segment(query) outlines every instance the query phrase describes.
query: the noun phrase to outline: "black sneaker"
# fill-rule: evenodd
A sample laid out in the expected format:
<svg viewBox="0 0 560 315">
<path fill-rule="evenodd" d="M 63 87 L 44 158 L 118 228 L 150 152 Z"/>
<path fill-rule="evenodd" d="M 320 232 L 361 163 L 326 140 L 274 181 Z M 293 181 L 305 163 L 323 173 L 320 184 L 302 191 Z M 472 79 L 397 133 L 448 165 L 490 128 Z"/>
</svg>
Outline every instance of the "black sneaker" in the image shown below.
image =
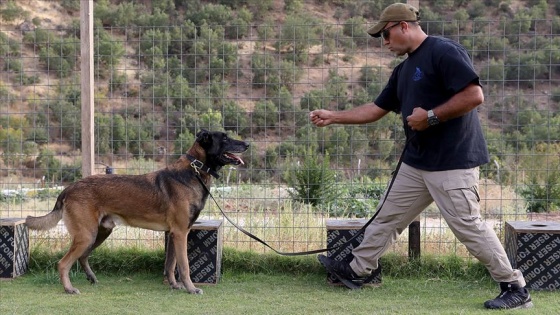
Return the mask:
<svg viewBox="0 0 560 315">
<path fill-rule="evenodd" d="M 351 289 L 357 289 L 361 288 L 366 278 L 358 276 L 352 269 L 347 261 L 337 261 L 333 259 L 327 257 L 321 254 L 322 255 L 318 255 L 318 259 L 323 266 L 327 269 L 327 271 L 333 275 L 339 280 L 347 287 Z"/>
<path fill-rule="evenodd" d="M 500 284 L 501 292 L 495 299 L 487 301 L 484 304 L 485 308 L 492 309 L 510 309 L 531 308 L 533 305 L 530 295 L 528 291 L 525 287 L 520 287 L 518 284 L 502 282 Z"/>
</svg>

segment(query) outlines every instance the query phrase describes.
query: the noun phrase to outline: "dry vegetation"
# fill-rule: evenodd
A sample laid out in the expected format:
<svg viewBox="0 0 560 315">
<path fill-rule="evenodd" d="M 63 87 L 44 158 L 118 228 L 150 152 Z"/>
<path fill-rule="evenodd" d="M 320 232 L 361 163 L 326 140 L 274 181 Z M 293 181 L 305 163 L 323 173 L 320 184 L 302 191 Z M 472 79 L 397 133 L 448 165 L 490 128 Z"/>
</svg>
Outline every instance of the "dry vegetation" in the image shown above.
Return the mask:
<svg viewBox="0 0 560 315">
<path fill-rule="evenodd" d="M 225 211 L 231 212 L 243 226 L 245 218 L 249 221 L 244 226 L 276 244 L 292 243 L 286 250 L 307 250 L 310 246 L 322 244 L 325 237 L 323 229 L 325 217 L 319 217 L 308 209 L 301 209 L 282 194 L 284 186 L 264 192 L 258 192 L 259 188 L 253 188 L 249 198 L 247 192 L 219 199 Z M 483 212 L 490 222 L 496 223 L 508 218 L 519 220 L 558 219 L 560 215 L 539 216 L 535 214 L 526 215 L 523 199 L 510 188 L 498 184 L 490 180 L 482 180 L 480 188 Z M 360 76 L 359 70 L 363 65 L 388 66 L 394 58 L 379 45 L 355 52 L 349 59 L 343 52 L 329 55 L 328 63 L 351 82 Z M 235 98 L 244 109 L 252 110 L 256 101 L 264 98 L 264 91 L 251 86 L 249 68 L 251 56 L 255 49 L 255 35 L 238 43 L 240 62 L 243 74 L 238 81 L 233 83 L 228 93 L 228 98 Z M 8 111 L 20 116 L 31 110 L 36 101 L 50 98 L 54 86 L 58 86 L 58 79 L 38 70 L 41 84 L 28 86 L 13 86 L 6 81 L 1 84 L 12 87 L 16 100 L 12 105 L 0 104 L 2 108 L 10 106 Z M 72 17 L 56 1 L 24 0 L 17 3 L 31 14 L 30 19 L 37 18 L 41 19 L 41 27 L 54 30 L 66 28 Z M 293 91 L 294 102 L 298 102 L 306 91 L 323 85 L 328 76 L 329 67 L 306 67 L 301 81 L 296 84 Z M 0 204 L 0 213 L 4 216 L 23 217 L 28 214 L 36 214 L 52 208 L 53 199 L 40 200 L 31 199 L 19 204 Z M 163 246 L 162 236 L 149 231 L 140 232 L 135 229 L 122 228 L 116 231 L 113 239 L 120 240 L 125 244 L 152 239 L 154 247 Z M 138 63 L 134 48 L 126 45 L 127 51 L 119 66 L 127 75 L 134 89 L 141 89 L 137 74 L 142 66 Z M 40 187 L 41 183 L 32 170 L 16 175 L 2 176 L 1 189 L 21 186 Z M 97 103 L 102 108 L 125 106 L 129 101 L 121 95 L 108 93 L 105 82 L 96 82 L 96 95 L 101 96 Z M 438 210 L 431 208 L 422 223 L 426 240 L 435 239 L 445 225 L 440 219 L 429 217 Z M 165 166 L 165 161 L 150 161 L 137 166 L 127 159 L 113 162 L 114 167 L 120 169 L 130 168 L 147 172 Z M 326 5 L 317 5 L 314 1 L 305 8 L 328 23 L 335 23 L 334 9 Z M 73 150 L 67 145 L 49 142 L 48 147 L 57 153 L 62 161 L 69 162 L 80 154 L 79 150 Z M 280 143 L 285 135 L 255 134 L 254 142 L 263 151 L 268 143 Z M 29 47 L 22 47 L 23 66 L 27 69 L 36 69 L 37 52 Z M 225 243 L 238 244 L 243 236 L 226 224 Z M 16 30 L 23 21 L 1 24 L 1 30 Z M 220 217 L 218 210 L 213 204 L 206 209 L 207 218 Z M 58 234 L 64 231 L 57 230 L 45 238 L 53 242 L 60 241 Z M 446 245 L 434 242 L 435 246 L 449 246 L 448 250 L 456 250 L 457 244 L 452 242 Z M 242 241 L 241 247 L 255 248 L 255 242 Z M 14 39 L 20 41 L 21 32 L 8 32 Z M 512 1 L 512 9 L 523 5 L 523 1 Z M 103 173 L 105 167 L 97 164 L 96 172 Z M 1 80 L 10 80 L 11 74 L 1 76 Z M 537 86 L 535 90 L 547 90 L 548 86 Z M 274 17 L 281 23 L 283 16 L 278 14 Z M 546 94 L 538 94 L 535 99 L 546 98 Z M 311 50 L 321 51 L 321 46 L 313 46 Z M 397 250 L 405 252 L 406 248 L 397 246 Z M 275 6 L 280 6 L 283 1 L 276 1 Z M 305 241 L 293 242 L 294 238 Z M 270 51 L 275 49 L 267 46 Z"/>
</svg>

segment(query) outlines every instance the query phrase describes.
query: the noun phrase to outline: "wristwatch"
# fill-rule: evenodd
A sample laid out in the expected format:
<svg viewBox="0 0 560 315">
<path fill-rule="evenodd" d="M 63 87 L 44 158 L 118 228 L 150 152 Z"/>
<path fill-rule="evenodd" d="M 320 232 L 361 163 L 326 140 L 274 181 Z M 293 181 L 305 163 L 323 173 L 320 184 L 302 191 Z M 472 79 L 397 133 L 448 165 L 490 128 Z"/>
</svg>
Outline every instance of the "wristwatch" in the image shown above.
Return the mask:
<svg viewBox="0 0 560 315">
<path fill-rule="evenodd" d="M 438 118 L 434 113 L 433 110 L 428 110 L 428 125 L 431 126 L 438 125 L 440 122 Z"/>
</svg>

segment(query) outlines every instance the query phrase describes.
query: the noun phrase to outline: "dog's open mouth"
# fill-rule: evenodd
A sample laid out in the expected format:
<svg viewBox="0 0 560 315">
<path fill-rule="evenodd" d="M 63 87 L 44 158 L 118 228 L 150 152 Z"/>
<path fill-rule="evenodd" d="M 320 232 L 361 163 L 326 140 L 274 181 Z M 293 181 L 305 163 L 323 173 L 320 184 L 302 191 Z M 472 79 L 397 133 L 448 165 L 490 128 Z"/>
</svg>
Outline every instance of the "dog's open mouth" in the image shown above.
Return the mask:
<svg viewBox="0 0 560 315">
<path fill-rule="evenodd" d="M 229 152 L 225 152 L 223 155 L 223 156 L 230 164 L 239 165 L 239 164 L 244 165 L 244 161 L 237 155 L 233 153 Z"/>
</svg>

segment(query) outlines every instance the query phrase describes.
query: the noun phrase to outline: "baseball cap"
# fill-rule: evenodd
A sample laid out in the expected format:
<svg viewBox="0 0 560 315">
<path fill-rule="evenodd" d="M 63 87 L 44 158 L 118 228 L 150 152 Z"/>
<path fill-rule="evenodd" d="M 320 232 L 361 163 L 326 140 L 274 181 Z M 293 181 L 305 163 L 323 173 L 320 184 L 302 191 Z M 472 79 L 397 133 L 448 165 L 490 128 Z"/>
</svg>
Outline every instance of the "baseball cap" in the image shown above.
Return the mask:
<svg viewBox="0 0 560 315">
<path fill-rule="evenodd" d="M 390 5 L 383 10 L 381 14 L 379 22 L 369 29 L 367 33 L 374 37 L 380 37 L 380 34 L 384 27 L 388 22 L 401 22 L 399 21 L 414 22 L 419 21 L 419 11 L 414 7 L 408 4 L 402 3 L 395 3 Z"/>
</svg>

